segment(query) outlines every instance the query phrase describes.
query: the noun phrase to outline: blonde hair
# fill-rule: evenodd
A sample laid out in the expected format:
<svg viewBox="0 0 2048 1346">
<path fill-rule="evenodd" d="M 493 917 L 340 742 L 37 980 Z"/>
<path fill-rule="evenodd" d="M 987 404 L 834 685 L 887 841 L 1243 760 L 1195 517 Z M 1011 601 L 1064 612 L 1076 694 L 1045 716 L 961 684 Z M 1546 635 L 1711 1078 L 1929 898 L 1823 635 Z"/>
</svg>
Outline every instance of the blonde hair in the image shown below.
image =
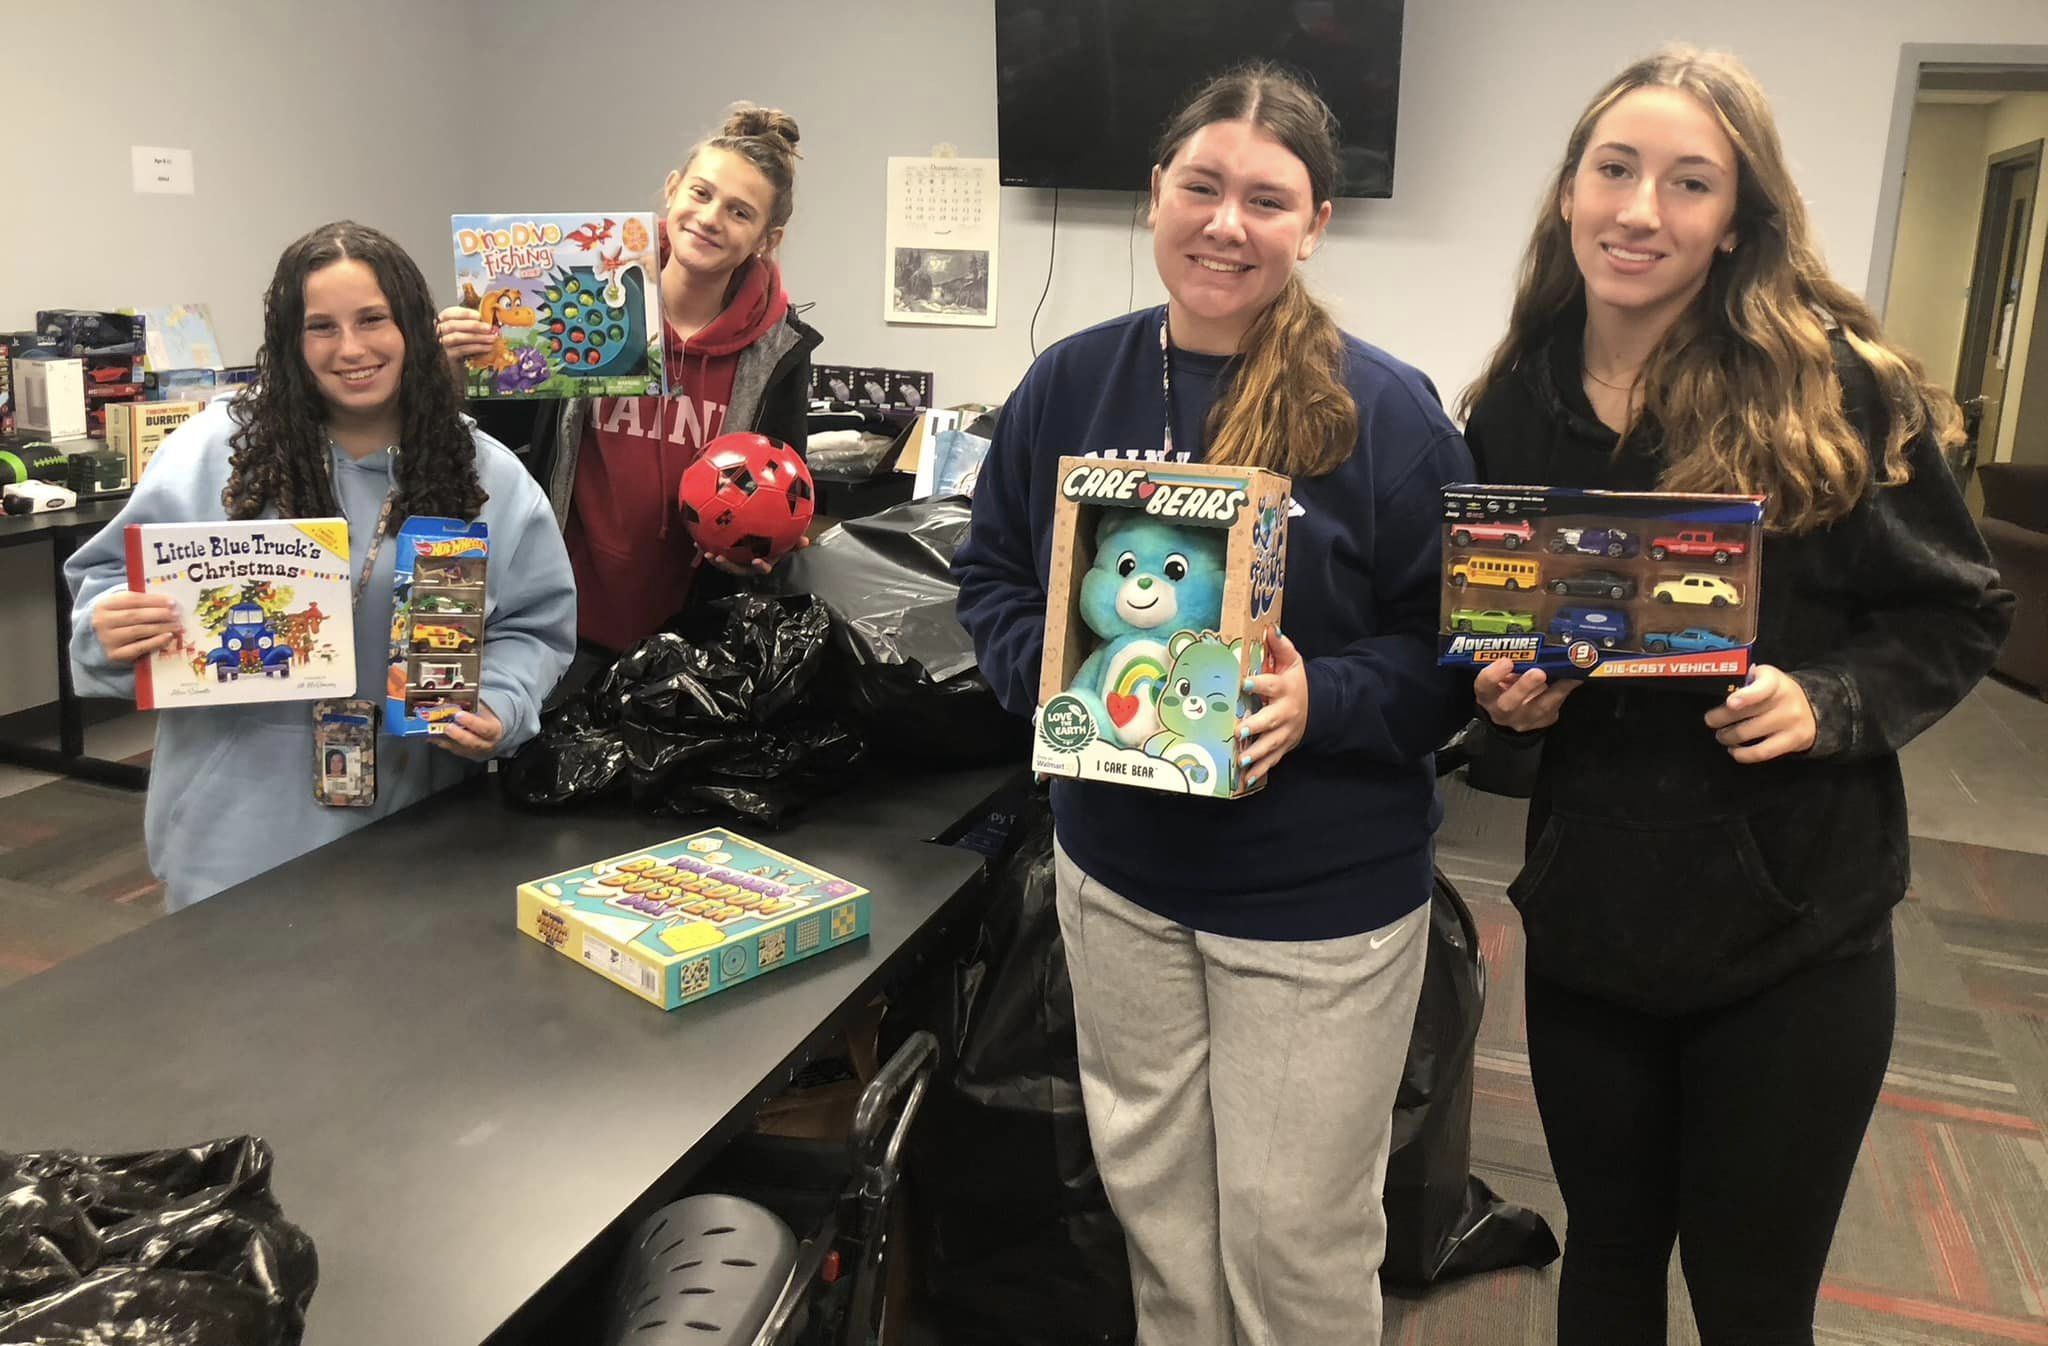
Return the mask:
<svg viewBox="0 0 2048 1346">
<path fill-rule="evenodd" d="M 776 193 L 768 214 L 767 229 L 781 228 L 793 215 L 796 162 L 802 157 L 797 148 L 801 137 L 795 118 L 778 109 L 766 108 L 744 101 L 732 104 L 719 131 L 695 143 L 683 160 L 680 172 L 685 175 L 697 156 L 706 148 L 716 148 L 738 155 L 762 173 Z"/>
<path fill-rule="evenodd" d="M 1554 322 L 1583 295 L 1584 284 L 1559 205 L 1602 115 L 1630 92 L 1654 86 L 1690 93 L 1714 118 L 1735 149 L 1738 177 L 1733 251 L 1714 255 L 1705 287 L 1652 351 L 1641 372 L 1642 416 L 1663 430 L 1668 460 L 1660 484 L 1666 490 L 1767 494 L 1766 526 L 1797 534 L 1825 526 L 1849 513 L 1870 487 L 1879 461 L 1884 485 L 1902 484 L 1910 475 L 1904 447 L 1931 424 L 1942 446 L 1962 442 L 1960 415 L 1950 393 L 1928 382 L 1917 359 L 1884 339 L 1876 317 L 1860 298 L 1832 279 L 1813 244 L 1806 209 L 1791 177 L 1769 104 L 1755 78 L 1732 55 L 1673 45 L 1628 67 L 1589 103 L 1573 129 L 1525 255 L 1506 335 L 1460 401 L 1461 418 L 1497 382 L 1541 349 Z M 1830 339 L 1837 332 L 1873 373 L 1889 426 L 1883 445 L 1865 446 L 1848 420 Z"/>
<path fill-rule="evenodd" d="M 1244 335 L 1236 370 L 1211 408 L 1206 423 L 1209 445 L 1205 462 L 1270 468 L 1294 476 L 1320 476 L 1340 466 L 1354 450 L 1358 424 L 1356 404 L 1343 380 L 1344 354 L 1341 332 L 1296 272 Z M 1302 162 L 1310 178 L 1312 211 L 1331 200 L 1340 177 L 1336 120 L 1327 105 L 1312 91 L 1276 65 L 1255 62 L 1226 72 L 1203 85 L 1169 123 L 1155 157 L 1162 170 L 1201 127 L 1220 122 L 1245 121 L 1267 132 Z"/>
</svg>

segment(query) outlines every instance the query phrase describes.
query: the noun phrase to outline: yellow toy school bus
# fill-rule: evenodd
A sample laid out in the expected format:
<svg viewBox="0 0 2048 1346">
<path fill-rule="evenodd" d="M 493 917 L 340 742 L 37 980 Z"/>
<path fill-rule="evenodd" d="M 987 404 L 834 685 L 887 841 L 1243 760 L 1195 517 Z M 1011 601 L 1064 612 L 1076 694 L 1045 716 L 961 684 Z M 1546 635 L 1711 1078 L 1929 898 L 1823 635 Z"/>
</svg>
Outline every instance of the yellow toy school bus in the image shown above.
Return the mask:
<svg viewBox="0 0 2048 1346">
<path fill-rule="evenodd" d="M 1462 588 L 1471 585 L 1533 590 L 1541 585 L 1541 568 L 1537 560 L 1507 556 L 1474 555 L 1456 558 L 1450 568 L 1449 581 L 1452 586 Z"/>
</svg>

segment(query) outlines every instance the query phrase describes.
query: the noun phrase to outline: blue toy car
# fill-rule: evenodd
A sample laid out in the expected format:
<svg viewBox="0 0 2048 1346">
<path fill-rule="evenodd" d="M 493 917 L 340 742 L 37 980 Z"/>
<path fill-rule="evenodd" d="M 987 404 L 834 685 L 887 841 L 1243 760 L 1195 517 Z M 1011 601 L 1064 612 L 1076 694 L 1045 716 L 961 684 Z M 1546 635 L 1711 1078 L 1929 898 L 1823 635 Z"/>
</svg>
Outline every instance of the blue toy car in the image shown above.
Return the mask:
<svg viewBox="0 0 2048 1346">
<path fill-rule="evenodd" d="M 1716 632 L 1702 628 L 1695 627 L 1675 631 L 1646 633 L 1643 638 L 1643 648 L 1650 652 L 1699 653 L 1735 648 L 1736 642 Z"/>
<path fill-rule="evenodd" d="M 208 653 L 206 661 L 221 682 L 233 680 L 246 672 L 278 677 L 288 677 L 293 654 L 290 647 L 279 643 L 261 606 L 251 603 L 242 603 L 230 608 L 218 647 Z"/>
<path fill-rule="evenodd" d="M 1614 609 L 1585 606 L 1562 606 L 1552 616 L 1547 628 L 1550 639 L 1561 646 L 1581 641 L 1592 643 L 1604 649 L 1612 649 L 1629 637 L 1629 623 L 1626 614 Z"/>
<path fill-rule="evenodd" d="M 1559 554 L 1602 555 L 1617 559 L 1635 556 L 1641 545 L 1635 535 L 1619 528 L 1559 528 L 1551 537 L 1548 544 L 1549 551 Z"/>
</svg>

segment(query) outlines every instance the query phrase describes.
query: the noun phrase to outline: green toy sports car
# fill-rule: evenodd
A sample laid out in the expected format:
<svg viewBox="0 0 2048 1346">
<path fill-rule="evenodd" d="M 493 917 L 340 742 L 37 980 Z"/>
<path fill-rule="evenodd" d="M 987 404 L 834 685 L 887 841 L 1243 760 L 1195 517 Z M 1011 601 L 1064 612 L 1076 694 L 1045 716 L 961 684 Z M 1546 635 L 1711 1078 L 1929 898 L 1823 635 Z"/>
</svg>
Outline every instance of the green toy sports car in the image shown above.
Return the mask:
<svg viewBox="0 0 2048 1346">
<path fill-rule="evenodd" d="M 1535 629 L 1535 619 L 1532 613 L 1499 610 L 1457 609 L 1450 614 L 1453 628 L 1460 632 L 1507 635 L 1528 633 Z"/>
</svg>

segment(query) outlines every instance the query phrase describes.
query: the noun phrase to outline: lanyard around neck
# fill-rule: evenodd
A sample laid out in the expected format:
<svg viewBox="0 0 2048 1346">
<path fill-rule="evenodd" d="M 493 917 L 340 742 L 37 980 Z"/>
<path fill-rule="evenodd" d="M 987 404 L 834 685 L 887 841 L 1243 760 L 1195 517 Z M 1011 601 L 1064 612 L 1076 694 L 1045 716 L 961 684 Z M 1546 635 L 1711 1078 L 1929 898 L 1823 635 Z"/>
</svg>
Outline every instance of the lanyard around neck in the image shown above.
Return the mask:
<svg viewBox="0 0 2048 1346">
<path fill-rule="evenodd" d="M 353 604 L 359 606 L 372 574 L 391 515 L 398 497 L 398 490 L 394 465 L 391 484 L 379 510 L 368 549 L 354 589 Z M 333 455 L 342 452 L 330 434 L 328 441 L 330 455 L 328 464 L 331 489 L 338 509 L 346 516 L 339 489 Z M 399 452 L 398 446 L 392 445 L 385 451 L 394 460 Z"/>
<path fill-rule="evenodd" d="M 1171 363 L 1168 318 L 1168 311 L 1162 308 L 1159 332 L 1159 341 L 1162 360 L 1162 390 L 1164 406 L 1163 453 L 1165 460 L 1171 461 L 1174 456 L 1174 446 L 1172 420 L 1173 404 L 1171 385 Z"/>
</svg>

